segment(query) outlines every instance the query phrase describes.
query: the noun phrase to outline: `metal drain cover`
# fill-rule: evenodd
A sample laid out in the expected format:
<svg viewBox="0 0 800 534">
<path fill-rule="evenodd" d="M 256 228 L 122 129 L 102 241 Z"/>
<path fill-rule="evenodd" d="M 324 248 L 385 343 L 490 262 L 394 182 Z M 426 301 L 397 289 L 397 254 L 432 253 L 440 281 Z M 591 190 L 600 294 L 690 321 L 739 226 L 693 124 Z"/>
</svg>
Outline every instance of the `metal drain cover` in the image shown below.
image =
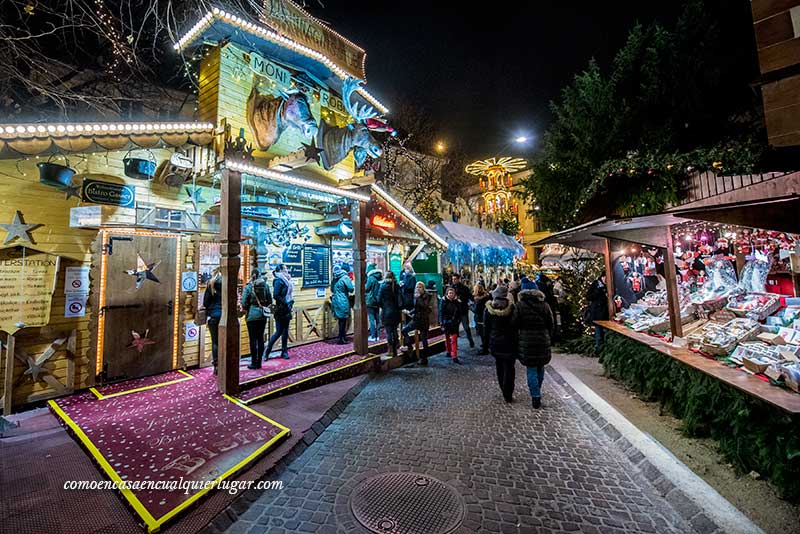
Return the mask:
<svg viewBox="0 0 800 534">
<path fill-rule="evenodd" d="M 445 534 L 453 531 L 462 523 L 464 515 L 464 504 L 459 494 L 455 489 L 443 482 L 426 475 L 412 472 L 394 472 L 376 476 L 364 481 L 354 489 L 350 501 L 352 513 L 361 525 L 376 534 Z"/>
</svg>

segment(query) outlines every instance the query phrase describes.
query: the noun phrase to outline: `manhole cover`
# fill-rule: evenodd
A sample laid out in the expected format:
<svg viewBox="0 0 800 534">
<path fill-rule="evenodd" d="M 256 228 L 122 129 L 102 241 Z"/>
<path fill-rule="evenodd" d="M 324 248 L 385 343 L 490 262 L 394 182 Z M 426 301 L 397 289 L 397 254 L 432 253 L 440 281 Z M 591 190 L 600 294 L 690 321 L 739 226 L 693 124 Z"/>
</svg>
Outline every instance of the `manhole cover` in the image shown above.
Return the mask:
<svg viewBox="0 0 800 534">
<path fill-rule="evenodd" d="M 445 534 L 454 530 L 461 524 L 464 514 L 464 507 L 462 499 L 456 490 L 443 482 L 423 474 L 408 472 L 386 473 L 366 480 L 354 489 L 350 502 L 352 512 L 359 523 L 373 533 L 382 534 Z"/>
</svg>

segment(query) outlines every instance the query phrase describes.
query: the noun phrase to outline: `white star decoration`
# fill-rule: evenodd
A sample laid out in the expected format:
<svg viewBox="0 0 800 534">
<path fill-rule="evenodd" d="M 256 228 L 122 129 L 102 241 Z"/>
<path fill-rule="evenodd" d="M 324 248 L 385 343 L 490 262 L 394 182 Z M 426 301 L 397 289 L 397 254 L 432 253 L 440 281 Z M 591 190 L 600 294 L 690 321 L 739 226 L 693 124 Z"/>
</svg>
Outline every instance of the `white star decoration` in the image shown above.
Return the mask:
<svg viewBox="0 0 800 534">
<path fill-rule="evenodd" d="M 25 224 L 22 219 L 22 215 L 20 211 L 16 211 L 13 220 L 10 224 L 0 224 L 0 225 L 7 233 L 7 234 L 3 243 L 4 245 L 15 239 L 29 243 L 33 243 L 30 233 L 32 230 L 42 225 L 40 224 Z"/>
</svg>

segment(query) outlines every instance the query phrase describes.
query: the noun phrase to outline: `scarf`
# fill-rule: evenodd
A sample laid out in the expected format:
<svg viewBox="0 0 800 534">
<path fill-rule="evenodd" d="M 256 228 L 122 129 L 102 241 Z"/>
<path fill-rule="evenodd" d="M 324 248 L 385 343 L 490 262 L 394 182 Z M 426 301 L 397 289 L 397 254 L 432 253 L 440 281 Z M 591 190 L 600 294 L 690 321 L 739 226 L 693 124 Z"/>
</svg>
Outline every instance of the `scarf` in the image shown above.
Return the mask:
<svg viewBox="0 0 800 534">
<path fill-rule="evenodd" d="M 285 302 L 290 303 L 294 301 L 293 294 L 293 286 L 290 275 L 288 273 L 280 272 L 275 274 L 275 276 L 279 277 L 286 283 L 288 287 Z"/>
</svg>

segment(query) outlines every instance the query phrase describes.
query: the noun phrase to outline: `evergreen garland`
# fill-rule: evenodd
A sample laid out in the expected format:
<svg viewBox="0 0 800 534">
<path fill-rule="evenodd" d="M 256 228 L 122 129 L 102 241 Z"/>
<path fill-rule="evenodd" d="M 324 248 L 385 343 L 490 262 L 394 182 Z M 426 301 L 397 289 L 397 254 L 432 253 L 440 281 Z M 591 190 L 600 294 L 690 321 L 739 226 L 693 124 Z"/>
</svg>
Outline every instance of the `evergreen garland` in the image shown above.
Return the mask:
<svg viewBox="0 0 800 534">
<path fill-rule="evenodd" d="M 622 335 L 608 332 L 605 340 L 603 364 L 607 374 L 637 391 L 643 400 L 656 401 L 682 421 L 683 431 L 692 437 L 710 437 L 718 441 L 721 452 L 740 474 L 756 471 L 769 480 L 778 490 L 782 497 L 793 502 L 800 502 L 800 417 L 785 412 L 723 383 Z"/>
</svg>

